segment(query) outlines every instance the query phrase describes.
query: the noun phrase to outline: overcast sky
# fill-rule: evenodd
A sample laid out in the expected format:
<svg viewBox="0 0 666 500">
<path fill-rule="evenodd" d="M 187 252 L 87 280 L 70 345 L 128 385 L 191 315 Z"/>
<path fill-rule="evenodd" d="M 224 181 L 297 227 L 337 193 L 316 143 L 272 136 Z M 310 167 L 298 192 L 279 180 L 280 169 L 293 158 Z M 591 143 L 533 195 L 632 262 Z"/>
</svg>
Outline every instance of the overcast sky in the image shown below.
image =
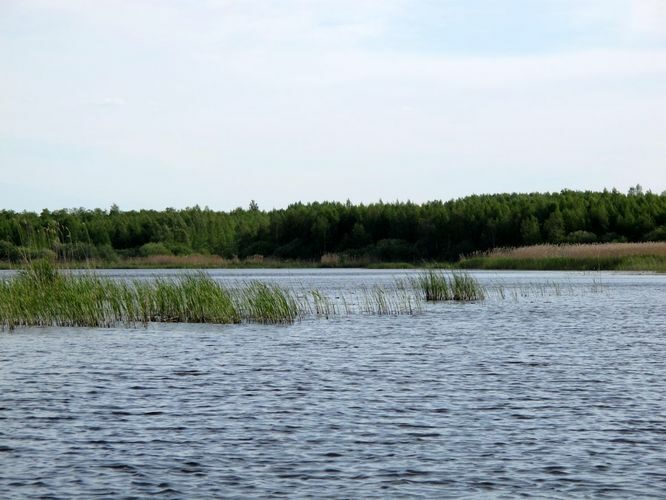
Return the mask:
<svg viewBox="0 0 666 500">
<path fill-rule="evenodd" d="M 666 189 L 666 0 L 30 0 L 0 0 L 0 208 L 34 210 L 76 207 L 107 208 L 115 202 L 122 209 L 204 206 L 226 210 L 257 200 L 261 208 L 284 207 L 293 202 L 333 200 L 358 202 L 448 199 L 475 193 L 552 191 L 615 188 L 625 191 L 637 183 L 658 193 Z"/>
</svg>

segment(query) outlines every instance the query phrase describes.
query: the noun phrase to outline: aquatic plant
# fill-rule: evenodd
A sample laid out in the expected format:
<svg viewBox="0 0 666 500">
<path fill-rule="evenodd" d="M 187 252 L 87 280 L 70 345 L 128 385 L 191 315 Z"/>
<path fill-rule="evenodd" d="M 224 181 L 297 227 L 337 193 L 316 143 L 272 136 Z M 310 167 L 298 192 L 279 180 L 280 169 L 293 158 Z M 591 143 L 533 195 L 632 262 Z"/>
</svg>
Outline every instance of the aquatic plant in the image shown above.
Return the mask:
<svg viewBox="0 0 666 500">
<path fill-rule="evenodd" d="M 76 275 L 59 272 L 48 263 L 36 262 L 12 279 L 0 281 L 0 326 L 11 329 L 17 326 L 69 326 L 106 327 L 118 324 L 130 324 L 154 322 L 227 323 L 251 322 L 266 323 L 291 323 L 303 312 L 291 293 L 277 286 L 253 282 L 235 289 L 227 289 L 202 272 L 173 279 L 159 278 L 155 280 L 126 282 L 100 277 L 93 274 Z"/>
<path fill-rule="evenodd" d="M 457 272 L 446 272 L 431 269 L 424 272 L 414 279 L 413 285 L 415 289 L 421 292 L 426 301 L 470 301 L 483 300 L 485 296 L 485 292 L 481 284 L 473 277 L 467 273 Z"/>
<path fill-rule="evenodd" d="M 312 309 L 315 315 L 319 316 L 323 316 L 327 318 L 332 315 L 336 314 L 337 311 L 335 306 L 328 297 L 323 294 L 318 290 L 311 290 L 310 295 L 312 298 Z M 342 301 L 346 306 L 346 302 Z"/>
<path fill-rule="evenodd" d="M 268 284 L 256 281 L 252 281 L 246 286 L 237 290 L 233 294 L 235 305 L 244 320 L 259 323 L 290 323 L 296 320 L 302 312 L 298 302 L 292 292 L 273 284 Z"/>
<path fill-rule="evenodd" d="M 351 300 L 349 308 L 353 311 L 373 315 L 401 315 L 406 314 L 410 315 L 420 311 L 420 306 L 417 299 L 414 294 L 402 289 L 394 287 L 385 287 L 377 285 L 370 288 L 363 287 L 355 293 L 355 301 Z"/>
<path fill-rule="evenodd" d="M 454 273 L 444 279 L 445 291 L 437 295 L 425 284 L 426 278 L 438 287 L 441 276 L 432 270 L 421 277 L 421 288 L 415 288 L 410 280 L 398 280 L 391 286 L 377 286 L 344 292 L 339 290 L 328 296 L 317 289 L 296 290 L 257 281 L 227 285 L 218 282 L 202 271 L 173 278 L 128 281 L 102 277 L 93 272 L 81 273 L 59 270 L 47 261 L 36 261 L 12 278 L 0 280 L 0 328 L 12 329 L 19 326 L 60 326 L 105 327 L 165 322 L 230 324 L 243 322 L 277 324 L 288 324 L 306 316 L 329 317 L 340 314 L 400 315 L 418 313 L 422 307 L 422 291 L 426 290 L 425 298 L 444 297 L 436 300 L 477 300 L 483 297 L 483 291 L 477 281 L 465 274 Z"/>
</svg>

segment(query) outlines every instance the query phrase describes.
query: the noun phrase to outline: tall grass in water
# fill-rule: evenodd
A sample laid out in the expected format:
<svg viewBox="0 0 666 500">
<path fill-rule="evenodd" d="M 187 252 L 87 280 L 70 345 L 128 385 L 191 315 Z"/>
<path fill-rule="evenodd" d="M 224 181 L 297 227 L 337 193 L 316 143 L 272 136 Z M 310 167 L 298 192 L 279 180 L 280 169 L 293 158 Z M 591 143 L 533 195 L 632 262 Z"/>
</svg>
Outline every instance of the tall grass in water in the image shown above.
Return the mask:
<svg viewBox="0 0 666 500">
<path fill-rule="evenodd" d="M 447 273 L 435 270 L 427 270 L 414 279 L 413 287 L 422 294 L 426 301 L 472 301 L 483 300 L 485 297 L 485 292 L 481 284 L 474 278 L 466 273 L 455 272 Z"/>
<path fill-rule="evenodd" d="M 411 315 L 416 314 L 422 310 L 421 301 L 413 289 L 405 287 L 402 283 L 396 282 L 394 286 L 385 286 L 377 285 L 370 287 L 361 287 L 352 291 L 336 290 L 332 296 L 328 296 L 317 290 L 310 290 L 301 298 L 302 310 L 316 317 L 323 317 L 327 318 L 338 315 L 353 315 L 357 314 L 380 315 Z"/>
<path fill-rule="evenodd" d="M 311 307 L 306 308 L 317 316 L 322 316 L 328 318 L 333 315 L 337 314 L 337 309 L 332 301 L 318 290 L 312 290 L 308 293 L 312 300 Z M 348 312 L 347 305 L 343 295 L 342 304 L 345 308 L 345 312 Z M 310 304 L 306 297 L 307 304 Z"/>
<path fill-rule="evenodd" d="M 0 280 L 0 328 L 12 329 L 21 326 L 63 326 L 104 327 L 162 322 L 212 323 L 224 324 L 246 322 L 276 324 L 291 323 L 306 315 L 326 318 L 340 313 L 390 315 L 413 314 L 421 310 L 421 298 L 419 292 L 406 283 L 398 283 L 392 288 L 374 287 L 355 291 L 348 297 L 341 293 L 333 299 L 314 289 L 300 294 L 276 285 L 254 281 L 227 288 L 201 272 L 176 278 L 159 278 L 148 281 L 126 281 L 103 278 L 93 274 L 75 274 L 65 271 L 59 271 L 46 261 L 36 261 L 12 279 Z M 466 276 L 452 278 L 452 300 L 468 300 L 471 294 L 465 291 Z"/>
<path fill-rule="evenodd" d="M 253 282 L 237 289 L 227 289 L 203 273 L 191 275 L 176 279 L 159 279 L 152 281 L 121 282 L 92 275 L 75 275 L 58 273 L 48 262 L 36 262 L 12 279 L 0 281 L 0 327 L 12 329 L 18 326 L 66 326 L 107 327 L 119 324 L 130 324 L 154 322 L 229 323 L 249 322 L 268 323 L 291 323 L 302 313 L 299 305 L 291 293 L 276 286 Z"/>
<path fill-rule="evenodd" d="M 291 292 L 276 285 L 253 281 L 246 286 L 235 291 L 234 296 L 235 305 L 244 320 L 259 323 L 290 323 L 296 320 L 302 313 L 299 303 Z"/>
<path fill-rule="evenodd" d="M 371 288 L 364 288 L 359 291 L 358 296 L 358 302 L 356 306 L 359 311 L 365 314 L 378 315 L 411 315 L 420 311 L 421 307 L 416 297 L 408 290 L 399 286 L 392 288 L 386 288 L 377 285 Z"/>
</svg>

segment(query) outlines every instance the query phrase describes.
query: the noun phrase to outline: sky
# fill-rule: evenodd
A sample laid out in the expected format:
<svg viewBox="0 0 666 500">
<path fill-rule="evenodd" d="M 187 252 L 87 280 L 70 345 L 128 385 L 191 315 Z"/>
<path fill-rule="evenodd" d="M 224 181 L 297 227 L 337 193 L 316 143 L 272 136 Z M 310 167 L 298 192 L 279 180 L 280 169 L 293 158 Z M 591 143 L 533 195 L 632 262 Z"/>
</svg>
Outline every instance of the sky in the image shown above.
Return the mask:
<svg viewBox="0 0 666 500">
<path fill-rule="evenodd" d="M 656 192 L 666 191 L 666 0 L 0 0 L 0 209 L 36 211 L 74 207 L 135 209 L 198 206 L 227 211 L 255 200 L 262 209 L 282 208 L 299 201 L 350 201 L 354 202 L 444 200 L 481 193 L 626 189 L 637 184 Z"/>
</svg>

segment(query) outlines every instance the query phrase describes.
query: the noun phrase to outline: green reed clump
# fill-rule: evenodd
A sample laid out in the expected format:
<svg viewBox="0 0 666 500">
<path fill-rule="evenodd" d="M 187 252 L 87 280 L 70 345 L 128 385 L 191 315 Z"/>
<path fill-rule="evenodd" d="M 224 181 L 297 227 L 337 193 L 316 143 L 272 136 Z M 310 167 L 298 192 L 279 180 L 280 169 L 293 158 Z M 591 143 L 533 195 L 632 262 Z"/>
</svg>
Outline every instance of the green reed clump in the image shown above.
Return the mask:
<svg viewBox="0 0 666 500">
<path fill-rule="evenodd" d="M 485 297 L 485 292 L 481 284 L 475 278 L 468 274 L 464 273 L 452 273 L 451 287 L 453 291 L 453 300 L 458 301 L 472 301 L 483 300 Z"/>
<path fill-rule="evenodd" d="M 483 300 L 485 297 L 485 292 L 481 284 L 473 277 L 466 273 L 455 272 L 447 273 L 435 270 L 427 270 L 414 279 L 413 285 L 416 290 L 420 291 L 426 301 L 470 301 Z"/>
<path fill-rule="evenodd" d="M 31 265 L 26 268 L 19 271 L 19 277 L 27 283 L 34 285 L 51 285 L 59 281 L 62 277 L 55 266 L 48 259 L 38 259 L 31 263 Z"/>
<path fill-rule="evenodd" d="M 426 301 L 436 301 L 451 300 L 451 292 L 449 284 L 449 280 L 443 273 L 430 270 L 421 274 L 415 279 L 414 286 L 415 288 L 423 293 Z"/>
<path fill-rule="evenodd" d="M 245 320 L 260 323 L 292 323 L 300 316 L 302 311 L 299 303 L 291 292 L 273 284 L 269 284 L 253 281 L 237 290 L 234 295 L 234 301 L 236 306 Z"/>
<path fill-rule="evenodd" d="M 93 276 L 73 276 L 60 274 L 47 262 L 37 262 L 21 272 L 13 279 L 0 282 L 0 326 L 11 328 L 18 326 L 109 326 L 118 321 L 109 305 L 110 297 L 114 296 L 117 285 L 113 282 L 101 280 Z"/>
<path fill-rule="evenodd" d="M 302 312 L 299 304 L 291 293 L 276 286 L 255 282 L 236 289 L 227 289 L 203 273 L 172 279 L 124 282 L 88 274 L 80 275 L 60 273 L 48 262 L 37 262 L 21 272 L 14 278 L 0 281 L 0 327 L 11 329 L 20 326 L 62 326 L 107 327 L 119 324 L 129 325 L 138 323 L 159 322 L 216 323 L 224 324 L 244 322 L 275 323 L 290 323 L 297 319 Z"/>
<path fill-rule="evenodd" d="M 136 297 L 133 301 L 131 295 L 132 289 L 129 290 L 129 303 L 142 322 L 175 322 L 198 323 L 238 323 L 243 320 L 233 300 L 232 294 L 204 273 L 200 273 L 173 279 L 158 279 L 148 282 L 134 281 L 133 288 L 136 293 Z"/>
<path fill-rule="evenodd" d="M 407 280 L 396 283 L 395 287 L 376 286 L 355 291 L 348 297 L 339 292 L 332 298 L 317 290 L 304 291 L 299 294 L 274 284 L 268 284 L 257 281 L 226 287 L 202 272 L 175 278 L 126 281 L 101 277 L 92 273 L 80 274 L 59 271 L 46 261 L 39 261 L 21 271 L 13 278 L 0 281 L 0 328 L 12 329 L 21 326 L 60 326 L 109 327 L 120 324 L 128 326 L 153 322 L 172 322 L 228 324 L 245 322 L 275 324 L 289 324 L 306 315 L 327 318 L 341 313 L 346 314 L 361 313 L 383 315 L 413 314 L 421 310 L 422 298 L 419 291 Z M 475 288 L 475 281 L 464 275 L 454 276 L 445 279 L 446 291 L 442 300 L 475 300 L 479 298 L 479 289 Z"/>
<path fill-rule="evenodd" d="M 419 298 L 415 294 L 413 289 L 403 287 L 399 282 L 393 287 L 385 287 L 380 285 L 376 285 L 370 288 L 362 288 L 355 293 L 356 298 L 356 302 L 345 300 L 345 306 L 348 311 L 357 312 L 373 315 L 411 315 L 420 312 L 422 309 Z"/>
</svg>

